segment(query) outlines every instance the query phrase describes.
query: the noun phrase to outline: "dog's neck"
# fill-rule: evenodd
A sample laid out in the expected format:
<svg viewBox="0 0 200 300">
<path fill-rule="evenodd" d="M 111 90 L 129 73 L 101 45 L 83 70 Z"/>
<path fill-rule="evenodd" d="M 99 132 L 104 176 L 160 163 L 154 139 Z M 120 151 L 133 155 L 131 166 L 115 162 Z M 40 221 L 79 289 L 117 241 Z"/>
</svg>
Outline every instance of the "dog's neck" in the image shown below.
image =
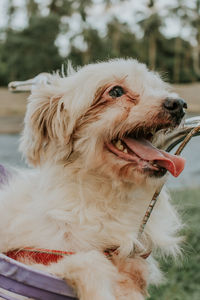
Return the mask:
<svg viewBox="0 0 200 300">
<path fill-rule="evenodd" d="M 67 194 L 68 190 L 73 190 L 72 194 L 77 198 L 80 198 L 81 201 L 85 201 L 89 204 L 96 203 L 96 206 L 99 202 L 102 205 L 106 203 L 106 205 L 111 205 L 112 202 L 115 206 L 121 203 L 133 203 L 137 206 L 138 202 L 140 202 L 140 206 L 144 206 L 144 210 L 149 203 L 156 189 L 156 183 L 152 181 L 144 185 L 138 186 L 135 185 L 134 182 L 126 182 L 111 178 L 100 173 L 96 170 L 84 170 L 80 168 L 75 169 L 75 168 L 68 165 L 64 167 L 58 165 L 50 168 L 47 165 L 49 177 L 49 186 L 56 186 L 55 185 L 55 180 L 58 180 L 57 185 L 65 189 Z M 62 173 L 62 180 L 61 182 L 60 175 Z M 51 185 L 51 180 L 53 184 Z M 142 212 L 145 213 L 145 210 Z"/>
<path fill-rule="evenodd" d="M 45 180 L 40 180 L 39 187 L 44 196 L 50 195 L 48 201 L 55 203 L 56 209 L 56 213 L 51 218 L 62 220 L 64 223 L 69 216 L 69 210 L 74 230 L 78 228 L 82 231 L 85 225 L 87 230 L 88 222 L 93 225 L 93 229 L 90 233 L 90 240 L 95 240 L 97 234 L 102 243 L 102 247 L 105 247 L 105 238 L 109 247 L 113 245 L 118 246 L 122 244 L 126 247 L 126 252 L 133 251 L 126 246 L 136 244 L 140 226 L 145 213 L 155 191 L 157 185 L 153 181 L 141 186 L 136 186 L 133 184 L 116 181 L 97 172 L 81 170 L 81 168 L 75 170 L 74 166 L 48 165 L 41 167 L 38 174 L 40 179 L 45 177 Z M 156 209 L 157 213 L 152 216 L 145 230 L 152 242 L 159 247 L 162 247 L 163 241 L 165 235 L 170 235 L 170 229 L 164 220 L 163 216 L 167 214 L 169 218 L 175 218 L 170 214 L 170 205 L 167 199 L 156 204 Z M 158 225 L 160 234 L 154 235 L 154 231 L 158 229 Z M 96 229 L 101 228 L 101 232 L 96 233 Z M 131 237 L 131 243 L 128 242 L 129 237 Z M 113 228 L 117 229 L 113 233 Z M 171 238 L 169 243 L 171 246 Z"/>
</svg>

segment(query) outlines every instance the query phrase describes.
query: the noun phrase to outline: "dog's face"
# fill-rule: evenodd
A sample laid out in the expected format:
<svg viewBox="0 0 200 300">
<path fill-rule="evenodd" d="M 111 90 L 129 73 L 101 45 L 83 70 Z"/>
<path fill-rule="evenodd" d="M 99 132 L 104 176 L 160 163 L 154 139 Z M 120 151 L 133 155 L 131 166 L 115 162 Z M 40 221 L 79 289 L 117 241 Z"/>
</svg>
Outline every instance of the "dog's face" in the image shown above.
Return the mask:
<svg viewBox="0 0 200 300">
<path fill-rule="evenodd" d="M 167 169 L 175 176 L 180 166 L 180 161 L 176 162 L 173 158 L 153 147 L 151 141 L 155 142 L 160 130 L 173 128 L 179 125 L 184 115 L 185 102 L 176 95 L 169 92 L 168 85 L 163 82 L 158 75 L 147 70 L 145 66 L 134 60 L 116 60 L 114 61 L 86 66 L 76 73 L 66 78 L 57 79 L 56 84 L 52 83 L 52 87 L 42 88 L 35 92 L 31 98 L 26 118 L 24 134 L 21 148 L 27 155 L 30 161 L 35 164 L 55 160 L 65 164 L 69 163 L 78 166 L 83 170 L 92 170 L 113 178 L 117 178 L 124 181 L 140 183 L 150 177 L 161 177 L 165 174 Z"/>
</svg>

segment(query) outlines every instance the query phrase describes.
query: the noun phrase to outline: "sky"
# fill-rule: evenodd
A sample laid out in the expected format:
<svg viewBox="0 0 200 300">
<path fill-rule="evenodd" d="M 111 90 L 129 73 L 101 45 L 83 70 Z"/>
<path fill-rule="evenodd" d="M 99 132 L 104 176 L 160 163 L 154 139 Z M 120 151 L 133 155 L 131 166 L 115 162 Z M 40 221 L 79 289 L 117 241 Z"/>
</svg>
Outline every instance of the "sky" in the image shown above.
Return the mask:
<svg viewBox="0 0 200 300">
<path fill-rule="evenodd" d="M 117 16 L 121 21 L 128 22 L 133 30 L 134 33 L 139 34 L 141 33 L 137 25 L 137 21 L 135 14 L 136 11 L 140 11 L 148 14 L 145 4 L 148 0 L 131 0 L 119 1 L 117 5 L 115 0 L 113 0 L 113 5 L 109 9 L 105 11 L 105 8 L 102 4 L 102 0 L 93 0 L 95 4 L 93 8 L 89 10 L 89 16 L 88 20 L 90 24 L 94 27 L 98 29 L 102 35 L 105 33 L 106 23 L 111 19 L 113 15 Z M 174 6 L 178 0 L 157 0 L 156 5 L 157 10 L 161 16 L 165 17 L 166 21 L 166 25 L 162 30 L 164 34 L 168 37 L 174 37 L 181 34 L 181 37 L 194 43 L 192 38 L 191 29 L 188 27 L 184 27 L 179 24 L 176 19 L 168 16 L 167 6 Z M 21 29 L 25 27 L 27 23 L 26 15 L 23 9 L 26 0 L 13 0 L 15 5 L 20 8 L 17 11 L 17 12 L 13 21 L 12 26 L 17 29 Z M 65 55 L 67 51 L 69 45 L 66 39 L 70 40 L 69 39 L 71 35 L 65 36 L 60 35 L 56 42 L 60 49 L 61 54 Z M 7 21 L 6 16 L 6 6 L 7 0 L 0 0 L 0 28 L 4 27 Z M 74 15 L 70 20 L 70 28 L 73 33 L 77 33 L 81 31 L 81 23 L 78 15 Z M 50 0 L 36 0 L 41 6 L 42 14 L 48 14 L 48 10 L 45 10 L 45 5 Z M 181 0 L 189 6 L 193 7 L 195 4 L 195 0 Z M 76 40 L 77 46 L 81 45 L 84 48 L 84 44 L 80 37 Z"/>
</svg>

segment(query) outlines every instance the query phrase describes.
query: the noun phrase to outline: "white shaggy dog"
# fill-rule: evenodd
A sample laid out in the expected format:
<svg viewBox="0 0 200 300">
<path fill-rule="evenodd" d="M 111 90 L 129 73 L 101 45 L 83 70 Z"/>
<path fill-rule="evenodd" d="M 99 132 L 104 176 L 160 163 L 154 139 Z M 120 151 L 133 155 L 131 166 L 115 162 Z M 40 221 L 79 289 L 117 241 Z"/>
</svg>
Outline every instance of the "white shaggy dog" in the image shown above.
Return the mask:
<svg viewBox="0 0 200 300">
<path fill-rule="evenodd" d="M 150 249 L 160 249 L 162 253 L 176 255 L 179 250 L 180 238 L 176 236 L 181 224 L 174 208 L 170 203 L 166 193 L 162 193 L 143 234 L 142 239 L 138 240 L 138 231 L 145 212 L 157 186 L 165 180 L 166 168 L 176 177 L 183 168 L 183 160 L 167 154 L 153 147 L 150 141 L 155 145 L 160 129 L 175 128 L 180 123 L 184 113 L 183 109 L 187 105 L 175 94 L 171 93 L 167 84 L 163 82 L 157 74 L 147 70 L 146 66 L 134 60 L 120 59 L 86 66 L 76 72 L 72 70 L 67 77 L 53 76 L 50 84 L 38 86 L 30 96 L 20 148 L 34 169 L 21 172 L 11 178 L 9 184 L 2 188 L 0 194 L 0 251 L 5 253 L 9 251 L 26 247 L 50 249 L 76 252 L 72 255 L 66 256 L 55 263 L 45 265 L 29 262 L 34 266 L 48 271 L 66 279 L 75 289 L 79 298 L 85 300 L 144 299 L 148 283 L 159 283 L 161 274 L 151 254 L 147 259 Z M 111 253 L 109 257 L 104 254 L 105 249 Z M 107 249 L 118 249 L 113 251 Z"/>
</svg>

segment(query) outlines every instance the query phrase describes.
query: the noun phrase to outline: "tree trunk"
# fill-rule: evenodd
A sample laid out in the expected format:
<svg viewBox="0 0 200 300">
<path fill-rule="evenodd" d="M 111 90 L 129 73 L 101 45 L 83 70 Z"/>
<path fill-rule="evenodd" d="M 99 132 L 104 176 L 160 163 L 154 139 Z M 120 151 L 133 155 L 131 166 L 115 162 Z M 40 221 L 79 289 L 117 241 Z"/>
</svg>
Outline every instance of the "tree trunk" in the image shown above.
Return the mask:
<svg viewBox="0 0 200 300">
<path fill-rule="evenodd" d="M 173 77 L 173 81 L 175 82 L 179 82 L 180 78 L 180 74 L 181 60 L 181 55 L 180 57 L 181 51 L 181 47 L 182 45 L 181 40 L 178 36 L 175 40 L 175 53 L 174 62 Z"/>
<path fill-rule="evenodd" d="M 155 70 L 156 66 L 156 56 L 157 52 L 156 45 L 156 39 L 154 35 L 155 34 L 150 34 L 149 39 L 149 67 L 151 70 Z"/>
<path fill-rule="evenodd" d="M 200 28 L 197 27 L 197 34 L 196 36 L 197 44 L 193 49 L 193 68 L 195 72 L 195 73 L 199 78 L 200 76 Z"/>
</svg>

